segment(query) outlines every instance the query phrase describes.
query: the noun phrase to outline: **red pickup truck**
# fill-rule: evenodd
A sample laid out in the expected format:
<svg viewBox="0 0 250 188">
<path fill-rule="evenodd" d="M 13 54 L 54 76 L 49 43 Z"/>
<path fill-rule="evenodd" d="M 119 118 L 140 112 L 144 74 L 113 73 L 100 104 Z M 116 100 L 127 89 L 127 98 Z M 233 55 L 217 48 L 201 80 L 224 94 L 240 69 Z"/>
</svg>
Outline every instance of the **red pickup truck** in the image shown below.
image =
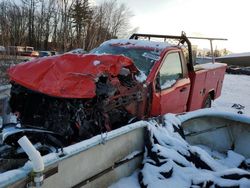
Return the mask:
<svg viewBox="0 0 250 188">
<path fill-rule="evenodd" d="M 12 111 L 17 117 L 21 125 L 18 129 L 23 134 L 29 135 L 31 139 L 50 141 L 58 144 L 58 139 L 62 145 L 67 145 L 77 141 L 89 138 L 97 134 L 114 129 L 137 120 L 160 115 L 171 112 L 179 113 L 212 106 L 210 102 L 220 96 L 223 81 L 226 68 L 226 64 L 211 63 L 193 66 L 191 43 L 185 35 L 180 36 L 152 35 L 134 34 L 130 39 L 126 40 L 115 39 L 105 42 L 88 54 L 81 55 L 73 54 L 67 54 L 45 58 L 36 59 L 32 61 L 19 64 L 8 71 L 12 85 L 10 105 Z M 173 40 L 178 43 L 174 45 L 167 42 L 156 42 L 149 40 L 140 40 L 145 39 L 160 38 Z M 187 46 L 187 58 L 183 46 Z M 17 138 L 9 136 L 11 141 Z M 44 139 L 44 134 L 49 136 Z"/>
</svg>

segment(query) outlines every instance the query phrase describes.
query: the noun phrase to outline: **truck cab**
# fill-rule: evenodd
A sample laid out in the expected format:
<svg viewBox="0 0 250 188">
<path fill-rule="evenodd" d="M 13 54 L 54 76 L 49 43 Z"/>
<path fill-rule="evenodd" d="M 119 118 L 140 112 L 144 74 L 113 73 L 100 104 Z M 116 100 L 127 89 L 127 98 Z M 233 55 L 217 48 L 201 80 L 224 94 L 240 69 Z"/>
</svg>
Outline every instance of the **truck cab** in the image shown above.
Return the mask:
<svg viewBox="0 0 250 188">
<path fill-rule="evenodd" d="M 152 83 L 152 107 L 150 115 L 153 116 L 166 114 L 167 112 L 178 113 L 187 111 L 187 106 L 189 94 L 191 86 L 191 82 L 189 77 L 187 65 L 182 51 L 180 48 L 169 48 L 165 50 L 163 55 L 160 61 L 156 67 L 154 72 L 152 71 L 148 81 Z"/>
<path fill-rule="evenodd" d="M 211 101 L 219 97 L 221 92 L 226 66 L 225 64 L 217 63 L 209 63 L 201 65 L 195 65 L 193 69 L 189 70 L 188 68 L 188 64 L 181 48 L 169 48 L 165 50 L 165 51 L 158 66 L 152 71 L 148 81 L 152 83 L 152 104 L 150 116 L 162 115 L 170 112 L 173 113 L 178 113 L 195 110 L 202 108 L 211 107 Z"/>
<path fill-rule="evenodd" d="M 179 36 L 135 34 L 133 34 L 129 40 L 114 39 L 104 43 L 92 51 L 91 53 L 100 54 L 109 54 L 123 55 L 130 58 L 145 77 L 144 84 L 147 88 L 146 94 L 148 95 L 146 105 L 141 107 L 141 111 L 145 110 L 145 117 L 159 116 L 168 113 L 181 113 L 207 107 L 211 107 L 211 101 L 220 96 L 225 72 L 226 68 L 226 64 L 212 62 L 201 65 L 194 65 L 192 54 L 193 55 L 191 43 L 185 35 Z M 157 42 L 149 40 L 153 38 L 162 38 L 166 42 Z M 178 44 L 174 45 L 168 42 L 167 39 L 176 40 Z"/>
</svg>

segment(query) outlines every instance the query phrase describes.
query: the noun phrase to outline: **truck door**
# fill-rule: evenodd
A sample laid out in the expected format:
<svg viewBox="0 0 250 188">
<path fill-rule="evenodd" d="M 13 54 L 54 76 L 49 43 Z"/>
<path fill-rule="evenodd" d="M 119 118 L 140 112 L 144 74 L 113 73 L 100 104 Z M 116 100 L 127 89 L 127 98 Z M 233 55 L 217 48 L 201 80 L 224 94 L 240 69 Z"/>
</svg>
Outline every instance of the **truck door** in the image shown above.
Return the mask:
<svg viewBox="0 0 250 188">
<path fill-rule="evenodd" d="M 186 111 L 190 88 L 190 80 L 188 77 L 188 73 L 187 66 L 184 60 L 183 54 L 179 51 L 174 51 L 166 54 L 163 60 L 155 81 L 155 90 L 153 98 L 153 106 L 158 104 L 160 108 L 157 109 L 161 111 L 157 114 L 163 114 L 171 112 L 173 113 L 177 113 Z"/>
</svg>

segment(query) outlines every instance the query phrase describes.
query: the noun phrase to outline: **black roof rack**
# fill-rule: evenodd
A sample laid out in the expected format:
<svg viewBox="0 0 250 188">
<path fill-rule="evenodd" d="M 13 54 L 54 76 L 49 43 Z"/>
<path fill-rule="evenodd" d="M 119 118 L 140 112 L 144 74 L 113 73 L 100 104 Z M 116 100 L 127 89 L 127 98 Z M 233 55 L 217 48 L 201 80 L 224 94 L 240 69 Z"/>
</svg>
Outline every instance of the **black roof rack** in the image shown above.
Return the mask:
<svg viewBox="0 0 250 188">
<path fill-rule="evenodd" d="M 152 38 L 159 38 L 164 39 L 165 42 L 168 39 L 174 39 L 179 40 L 178 46 L 179 44 L 183 44 L 184 46 L 185 42 L 187 44 L 188 52 L 188 59 L 189 57 L 188 66 L 189 70 L 194 70 L 193 66 L 194 64 L 192 54 L 192 47 L 191 43 L 189 39 L 195 39 L 208 40 L 210 41 L 210 45 L 212 57 L 213 59 L 213 63 L 215 62 L 214 57 L 212 41 L 217 40 L 228 40 L 224 38 L 215 38 L 197 37 L 187 37 L 185 33 L 186 32 L 182 32 L 181 36 L 165 35 L 146 34 L 142 34 L 136 33 L 132 35 L 131 35 L 130 39 L 134 39 L 137 40 L 140 38 L 146 38 L 149 40 Z"/>
<path fill-rule="evenodd" d="M 150 38 L 156 38 L 171 39 L 184 39 L 182 38 L 186 35 L 185 34 L 183 31 L 181 36 L 166 35 L 162 35 L 148 34 L 143 34 L 135 33 L 131 35 L 130 39 L 134 39 L 136 40 L 140 38 L 141 37 L 148 38 L 150 41 Z"/>
</svg>

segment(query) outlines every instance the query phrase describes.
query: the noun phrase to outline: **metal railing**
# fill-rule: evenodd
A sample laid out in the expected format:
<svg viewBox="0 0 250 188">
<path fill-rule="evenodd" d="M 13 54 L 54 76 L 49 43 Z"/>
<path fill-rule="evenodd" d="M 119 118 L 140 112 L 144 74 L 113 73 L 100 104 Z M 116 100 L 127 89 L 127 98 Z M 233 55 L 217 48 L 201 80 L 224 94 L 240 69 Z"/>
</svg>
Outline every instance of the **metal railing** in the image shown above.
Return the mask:
<svg viewBox="0 0 250 188">
<path fill-rule="evenodd" d="M 187 37 L 185 33 L 186 32 L 182 32 L 181 36 L 165 35 L 144 34 L 135 33 L 129 38 L 131 39 L 140 40 L 138 39 L 151 40 L 155 38 L 158 39 L 163 39 L 162 43 L 163 42 L 166 42 L 173 46 L 178 46 L 182 48 L 184 53 L 188 58 L 187 58 L 190 70 L 193 70 L 193 65 L 195 64 L 193 56 L 192 47 L 192 45 L 189 39 L 200 40 L 208 40 L 210 43 L 210 48 L 212 57 L 212 61 L 213 63 L 215 62 L 213 46 L 213 41 L 218 40 L 228 40 L 224 38 L 218 38 L 200 37 Z"/>
</svg>

